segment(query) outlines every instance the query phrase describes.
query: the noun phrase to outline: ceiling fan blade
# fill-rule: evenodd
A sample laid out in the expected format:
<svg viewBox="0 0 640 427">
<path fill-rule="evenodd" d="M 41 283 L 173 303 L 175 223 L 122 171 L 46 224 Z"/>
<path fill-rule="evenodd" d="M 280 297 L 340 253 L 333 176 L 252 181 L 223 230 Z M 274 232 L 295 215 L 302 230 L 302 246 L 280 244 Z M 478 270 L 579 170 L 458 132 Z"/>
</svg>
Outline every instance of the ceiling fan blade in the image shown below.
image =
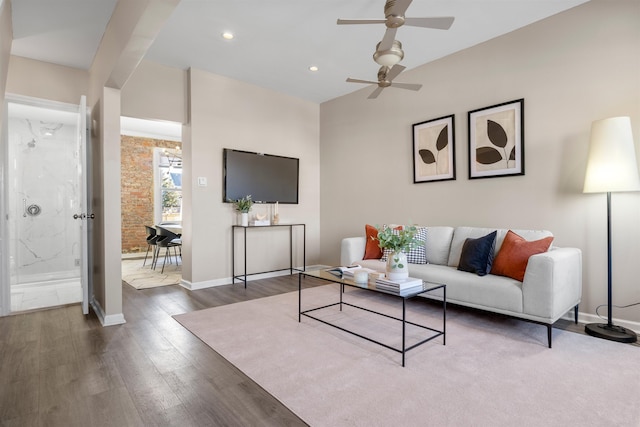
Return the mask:
<svg viewBox="0 0 640 427">
<path fill-rule="evenodd" d="M 423 18 L 405 18 L 404 25 L 436 29 L 447 30 L 449 29 L 454 21 L 455 17 L 427 17 Z"/>
<path fill-rule="evenodd" d="M 404 16 L 405 13 L 408 8 L 412 2 L 412 0 L 396 0 L 395 3 L 389 11 L 390 14 L 398 16 Z"/>
<path fill-rule="evenodd" d="M 387 22 L 383 19 L 338 19 L 337 22 L 338 25 L 362 24 L 375 24 L 383 23 Z"/>
<path fill-rule="evenodd" d="M 390 70 L 387 75 L 387 80 L 391 81 L 395 79 L 400 73 L 406 69 L 406 67 L 399 64 L 395 64 Z"/>
<path fill-rule="evenodd" d="M 392 48 L 396 33 L 397 29 L 398 28 L 387 28 L 385 32 L 384 36 L 377 50 L 380 51 L 384 51 L 388 50 Z"/>
<path fill-rule="evenodd" d="M 378 97 L 384 88 L 380 87 L 377 87 L 368 97 L 368 99 L 374 99 Z"/>
<path fill-rule="evenodd" d="M 390 86 L 403 89 L 406 89 L 416 91 L 420 90 L 422 86 L 422 84 L 401 83 L 392 82 Z"/>
<path fill-rule="evenodd" d="M 346 82 L 356 83 L 371 84 L 378 84 L 378 82 L 374 81 L 363 80 L 350 78 L 348 78 L 347 77 Z"/>
</svg>

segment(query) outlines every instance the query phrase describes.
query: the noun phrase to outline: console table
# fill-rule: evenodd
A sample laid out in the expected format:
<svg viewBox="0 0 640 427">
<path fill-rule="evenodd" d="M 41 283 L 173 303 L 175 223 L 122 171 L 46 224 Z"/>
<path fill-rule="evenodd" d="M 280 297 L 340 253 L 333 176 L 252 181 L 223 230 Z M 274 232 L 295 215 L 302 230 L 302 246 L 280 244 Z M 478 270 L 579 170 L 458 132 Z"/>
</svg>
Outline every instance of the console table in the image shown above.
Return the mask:
<svg viewBox="0 0 640 427">
<path fill-rule="evenodd" d="M 234 284 L 236 279 L 244 282 L 245 289 L 247 285 L 247 276 L 289 270 L 291 275 L 295 271 L 304 273 L 306 264 L 306 224 L 274 224 L 273 225 L 257 226 L 250 226 L 232 225 L 232 284 Z M 251 273 L 247 274 L 247 230 L 258 229 L 264 229 L 283 228 L 281 227 L 289 228 L 289 236 L 290 264 L 289 268 L 284 268 L 267 271 Z M 293 227 L 302 227 L 303 241 L 302 250 L 303 262 L 302 269 L 296 268 L 293 267 Z M 236 276 L 235 269 L 235 250 L 236 230 L 243 230 L 244 246 L 244 273 Z"/>
</svg>

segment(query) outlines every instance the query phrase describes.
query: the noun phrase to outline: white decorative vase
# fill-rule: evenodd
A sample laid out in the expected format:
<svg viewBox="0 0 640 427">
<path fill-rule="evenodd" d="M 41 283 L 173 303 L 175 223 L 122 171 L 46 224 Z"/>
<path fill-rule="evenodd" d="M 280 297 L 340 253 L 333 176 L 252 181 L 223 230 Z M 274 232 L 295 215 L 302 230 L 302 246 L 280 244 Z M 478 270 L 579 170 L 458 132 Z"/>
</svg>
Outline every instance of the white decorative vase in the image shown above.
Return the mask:
<svg viewBox="0 0 640 427">
<path fill-rule="evenodd" d="M 386 269 L 386 275 L 389 280 L 400 280 L 405 279 L 409 277 L 407 261 L 407 257 L 404 252 L 398 251 L 390 254 L 387 260 Z"/>
<path fill-rule="evenodd" d="M 241 226 L 247 227 L 249 224 L 249 214 L 244 212 L 242 213 L 241 214 Z"/>
</svg>

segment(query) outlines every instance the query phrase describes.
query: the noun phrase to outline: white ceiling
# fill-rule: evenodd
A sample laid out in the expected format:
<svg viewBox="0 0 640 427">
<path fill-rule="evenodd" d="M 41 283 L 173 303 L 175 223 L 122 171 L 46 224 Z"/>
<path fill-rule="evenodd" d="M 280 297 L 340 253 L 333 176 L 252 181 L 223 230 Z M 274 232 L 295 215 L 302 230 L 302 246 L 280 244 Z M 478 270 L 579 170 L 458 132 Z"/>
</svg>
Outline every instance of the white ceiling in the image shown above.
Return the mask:
<svg viewBox="0 0 640 427">
<path fill-rule="evenodd" d="M 182 0 L 148 52 L 147 60 L 183 69 L 192 67 L 233 78 L 301 98 L 320 103 L 362 88 L 362 85 L 344 82 L 347 77 L 376 81 L 378 66 L 372 58 L 376 43 L 384 36 L 384 24 L 337 26 L 336 18 L 362 18 L 383 19 L 384 0 Z M 405 56 L 401 64 L 410 69 L 514 30 L 582 3 L 587 0 L 414 0 L 406 12 L 406 17 L 441 16 L 455 16 L 455 21 L 449 31 L 404 26 L 398 29 L 396 39 L 402 42 Z M 117 0 L 12 0 L 14 40 L 11 54 L 88 70 Z M 221 38 L 222 31 L 233 31 L 237 37 L 229 42 Z M 315 73 L 308 70 L 310 64 L 320 67 Z M 396 81 L 408 81 L 401 74 Z"/>
</svg>

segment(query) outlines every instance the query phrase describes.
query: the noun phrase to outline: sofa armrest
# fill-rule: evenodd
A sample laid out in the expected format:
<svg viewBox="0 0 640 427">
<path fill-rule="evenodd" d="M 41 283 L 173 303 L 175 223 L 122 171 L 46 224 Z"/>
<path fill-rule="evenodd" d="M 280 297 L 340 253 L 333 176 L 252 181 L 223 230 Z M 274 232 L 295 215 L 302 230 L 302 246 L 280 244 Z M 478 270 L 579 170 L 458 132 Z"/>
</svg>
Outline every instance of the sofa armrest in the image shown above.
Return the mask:
<svg viewBox="0 0 640 427">
<path fill-rule="evenodd" d="M 341 243 L 341 248 L 340 265 L 345 266 L 349 265 L 355 262 L 361 261 L 364 257 L 366 242 L 366 237 L 352 237 L 348 238 L 344 238 Z"/>
<path fill-rule="evenodd" d="M 572 308 L 580 303 L 582 288 L 582 260 L 580 248 L 554 248 L 549 251 L 541 254 L 537 254 L 530 257 L 527 266 L 522 287 L 523 295 L 523 305 L 524 313 L 545 318 L 552 324 Z"/>
</svg>

